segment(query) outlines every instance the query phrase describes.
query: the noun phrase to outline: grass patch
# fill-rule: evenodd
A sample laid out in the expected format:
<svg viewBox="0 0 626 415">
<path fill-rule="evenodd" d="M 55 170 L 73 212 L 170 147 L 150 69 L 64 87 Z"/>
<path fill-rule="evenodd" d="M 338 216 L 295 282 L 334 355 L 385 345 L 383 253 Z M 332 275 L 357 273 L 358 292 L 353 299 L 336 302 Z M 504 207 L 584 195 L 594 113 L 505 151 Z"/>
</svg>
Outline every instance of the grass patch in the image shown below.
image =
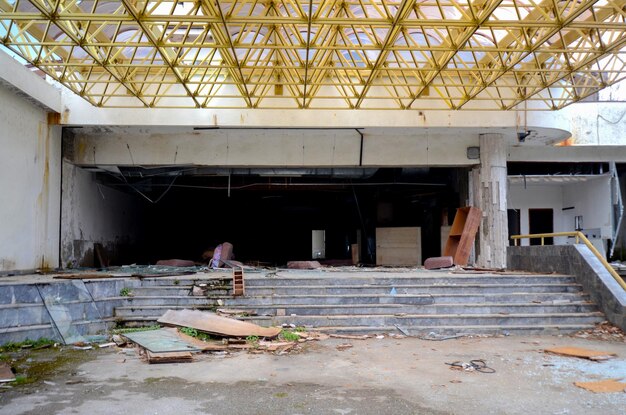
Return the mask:
<svg viewBox="0 0 626 415">
<path fill-rule="evenodd" d="M 286 341 L 290 341 L 293 342 L 300 340 L 300 336 L 296 333 L 286 330 L 282 330 L 279 336 L 281 338 Z"/>
<path fill-rule="evenodd" d="M 0 352 L 10 352 L 20 350 L 26 348 L 32 348 L 34 349 L 55 344 L 57 342 L 51 339 L 45 338 L 41 338 L 37 340 L 33 340 L 27 339 L 22 342 L 11 342 L 7 343 L 0 347 Z"/>
<path fill-rule="evenodd" d="M 129 297 L 133 296 L 133 293 L 131 288 L 127 287 L 122 287 L 124 288 L 120 289 L 119 295 L 123 297 Z"/>
<path fill-rule="evenodd" d="M 207 341 L 211 340 L 211 339 L 210 335 L 203 332 L 199 332 L 199 331 L 193 328 L 187 327 L 183 327 L 179 329 L 180 332 L 187 335 L 198 339 L 203 341 Z"/>
</svg>

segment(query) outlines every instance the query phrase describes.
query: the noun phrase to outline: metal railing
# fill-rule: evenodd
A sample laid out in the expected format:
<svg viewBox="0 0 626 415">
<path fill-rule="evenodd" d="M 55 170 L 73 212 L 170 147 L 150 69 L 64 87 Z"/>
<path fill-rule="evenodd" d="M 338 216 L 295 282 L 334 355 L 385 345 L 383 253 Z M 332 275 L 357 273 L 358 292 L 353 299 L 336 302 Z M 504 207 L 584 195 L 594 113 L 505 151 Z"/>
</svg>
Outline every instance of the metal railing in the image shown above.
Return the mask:
<svg viewBox="0 0 626 415">
<path fill-rule="evenodd" d="M 541 245 L 544 245 L 545 238 L 564 237 L 574 237 L 577 245 L 582 241 L 593 253 L 622 288 L 626 291 L 626 282 L 622 278 L 587 238 L 582 232 L 574 231 L 570 232 L 544 233 L 543 234 L 515 235 L 509 237 L 514 240 L 515 246 L 518 246 L 518 241 L 521 239 L 534 239 L 541 238 Z"/>
</svg>

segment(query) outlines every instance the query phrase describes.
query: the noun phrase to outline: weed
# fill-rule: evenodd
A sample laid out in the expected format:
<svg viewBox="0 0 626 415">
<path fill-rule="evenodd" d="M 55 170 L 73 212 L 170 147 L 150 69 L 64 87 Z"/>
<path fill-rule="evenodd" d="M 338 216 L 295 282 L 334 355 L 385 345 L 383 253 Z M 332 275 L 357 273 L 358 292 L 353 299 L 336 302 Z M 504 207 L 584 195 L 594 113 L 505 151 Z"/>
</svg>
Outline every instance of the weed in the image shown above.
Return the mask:
<svg viewBox="0 0 626 415">
<path fill-rule="evenodd" d="M 246 337 L 246 342 L 250 344 L 255 349 L 259 347 L 259 336 L 258 336 L 251 335 Z"/>
<path fill-rule="evenodd" d="M 296 332 L 305 332 L 306 330 L 304 326 L 298 326 L 293 330 Z"/>
<path fill-rule="evenodd" d="M 211 336 L 207 334 L 202 332 L 198 332 L 196 329 L 188 327 L 183 327 L 178 330 L 182 333 L 200 340 L 205 341 L 211 340 Z"/>
<path fill-rule="evenodd" d="M 175 285 L 179 285 L 180 284 L 180 280 L 176 279 L 173 281 L 174 286 Z"/>
<path fill-rule="evenodd" d="M 274 396 L 277 398 L 285 398 L 289 395 L 285 392 L 279 392 L 274 394 Z"/>
<path fill-rule="evenodd" d="M 27 339 L 21 342 L 13 342 L 7 343 L 0 347 L 0 352 L 12 351 L 16 351 L 25 348 L 37 348 L 49 345 L 53 345 L 56 341 L 51 339 L 45 338 L 41 338 L 37 340 L 33 340 Z"/>
<path fill-rule="evenodd" d="M 16 375 L 15 380 L 11 382 L 11 385 L 22 385 L 30 382 L 28 378 L 24 375 Z"/>
<path fill-rule="evenodd" d="M 129 297 L 133 296 L 133 292 L 132 292 L 131 288 L 127 287 L 122 287 L 124 288 L 120 289 L 119 295 L 123 297 Z"/>
<path fill-rule="evenodd" d="M 286 341 L 298 341 L 300 337 L 298 334 L 287 330 L 282 330 L 280 334 L 280 337 Z"/>
</svg>

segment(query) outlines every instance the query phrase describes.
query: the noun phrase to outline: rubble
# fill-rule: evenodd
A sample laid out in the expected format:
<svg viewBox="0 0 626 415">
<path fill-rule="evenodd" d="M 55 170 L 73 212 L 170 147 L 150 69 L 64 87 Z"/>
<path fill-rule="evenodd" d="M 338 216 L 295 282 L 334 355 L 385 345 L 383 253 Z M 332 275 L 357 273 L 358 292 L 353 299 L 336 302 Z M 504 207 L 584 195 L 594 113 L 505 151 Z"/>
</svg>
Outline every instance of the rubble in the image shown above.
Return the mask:
<svg viewBox="0 0 626 415">
<path fill-rule="evenodd" d="M 614 353 L 602 351 L 598 351 L 587 349 L 575 347 L 566 346 L 564 347 L 560 347 L 545 349 L 546 353 L 587 359 L 595 361 L 602 361 L 610 359 L 618 355 Z"/>
<path fill-rule="evenodd" d="M 618 327 L 614 326 L 606 320 L 597 324 L 593 329 L 583 330 L 577 332 L 571 335 L 573 337 L 594 340 L 617 342 L 622 342 L 626 343 L 626 333 Z"/>
</svg>

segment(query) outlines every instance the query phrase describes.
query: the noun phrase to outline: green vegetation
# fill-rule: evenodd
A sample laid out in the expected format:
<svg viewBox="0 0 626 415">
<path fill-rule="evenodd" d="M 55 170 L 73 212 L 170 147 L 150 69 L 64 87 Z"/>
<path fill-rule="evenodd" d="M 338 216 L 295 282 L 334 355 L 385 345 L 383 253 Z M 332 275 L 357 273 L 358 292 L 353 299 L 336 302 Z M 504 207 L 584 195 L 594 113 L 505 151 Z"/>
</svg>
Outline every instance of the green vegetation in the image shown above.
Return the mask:
<svg viewBox="0 0 626 415">
<path fill-rule="evenodd" d="M 305 327 L 301 326 L 297 326 L 294 330 L 296 332 L 304 332 L 306 331 Z"/>
<path fill-rule="evenodd" d="M 27 348 L 31 348 L 35 349 L 44 347 L 52 345 L 56 343 L 56 341 L 51 339 L 45 338 L 41 338 L 37 340 L 33 340 L 27 339 L 22 342 L 13 342 L 7 343 L 0 347 L 0 352 L 16 351 L 22 349 Z"/>
<path fill-rule="evenodd" d="M 281 338 L 286 341 L 290 341 L 293 342 L 300 340 L 300 336 L 296 333 L 286 330 L 282 330 L 279 336 Z"/>
<path fill-rule="evenodd" d="M 179 285 L 180 284 L 180 280 L 176 279 L 173 281 L 174 286 L 175 285 Z"/>
<path fill-rule="evenodd" d="M 180 332 L 187 335 L 198 339 L 203 341 L 207 341 L 211 340 L 211 339 L 210 335 L 206 334 L 207 333 L 200 332 L 193 328 L 187 327 L 183 327 L 179 329 Z"/>
<path fill-rule="evenodd" d="M 122 287 L 124 288 L 120 289 L 119 295 L 123 297 L 129 297 L 133 296 L 133 292 L 132 292 L 131 288 L 127 287 Z"/>
</svg>

